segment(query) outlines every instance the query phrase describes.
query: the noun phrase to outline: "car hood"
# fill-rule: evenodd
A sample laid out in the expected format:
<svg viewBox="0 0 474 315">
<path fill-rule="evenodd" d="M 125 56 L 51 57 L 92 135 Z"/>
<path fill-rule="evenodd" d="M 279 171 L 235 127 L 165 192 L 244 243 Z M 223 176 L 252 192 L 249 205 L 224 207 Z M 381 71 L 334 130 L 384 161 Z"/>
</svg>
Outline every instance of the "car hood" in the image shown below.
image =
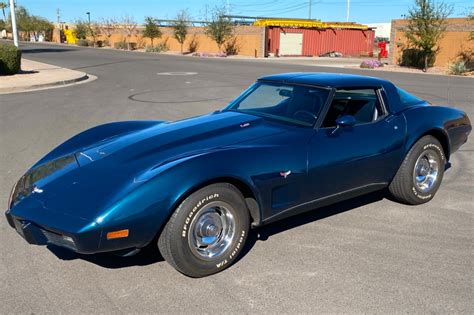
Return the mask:
<svg viewBox="0 0 474 315">
<path fill-rule="evenodd" d="M 33 168 L 24 177 L 24 198 L 33 198 L 41 202 L 44 211 L 51 211 L 91 220 L 95 219 L 100 212 L 110 206 L 111 200 L 117 200 L 117 193 L 145 178 L 141 175 L 168 163 L 199 154 L 208 154 L 216 150 L 287 131 L 288 126 L 272 122 L 256 116 L 233 112 L 219 112 L 170 123 L 163 123 L 141 130 L 113 137 L 76 150 L 72 154 Z"/>
<path fill-rule="evenodd" d="M 120 168 L 122 174 L 132 175 L 145 168 L 152 167 L 186 156 L 256 139 L 282 132 L 286 129 L 277 124 L 266 121 L 262 118 L 246 114 L 234 112 L 218 112 L 211 114 L 169 123 L 164 123 L 142 130 L 111 138 L 83 149 L 76 152 L 76 157 L 80 166 L 86 166 L 92 163 L 103 170 Z"/>
</svg>

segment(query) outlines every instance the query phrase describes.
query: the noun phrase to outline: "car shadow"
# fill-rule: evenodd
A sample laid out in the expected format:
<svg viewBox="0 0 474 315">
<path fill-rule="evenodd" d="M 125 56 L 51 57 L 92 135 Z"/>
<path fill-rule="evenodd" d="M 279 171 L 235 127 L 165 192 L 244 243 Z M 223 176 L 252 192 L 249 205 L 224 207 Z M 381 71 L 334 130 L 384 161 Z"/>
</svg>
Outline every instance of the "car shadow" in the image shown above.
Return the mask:
<svg viewBox="0 0 474 315">
<path fill-rule="evenodd" d="M 80 259 L 108 269 L 113 269 L 124 268 L 134 266 L 144 266 L 164 261 L 156 245 L 156 242 L 151 242 L 151 244 L 144 248 L 139 252 L 133 256 L 123 257 L 109 253 L 102 253 L 90 255 L 76 253 L 65 248 L 52 245 L 48 245 L 47 248 L 57 257 L 62 260 L 67 260 L 65 261 Z"/>
<path fill-rule="evenodd" d="M 265 241 L 272 236 L 285 231 L 332 216 L 366 205 L 387 198 L 387 190 L 383 190 L 337 203 L 278 221 L 278 222 L 261 227 L 250 231 L 248 238 L 240 256 L 237 261 L 243 258 L 251 249 L 257 241 Z M 48 249 L 56 256 L 60 259 L 65 261 L 80 259 L 110 269 L 124 268 L 134 266 L 144 266 L 164 261 L 156 245 L 156 239 L 134 256 L 122 257 L 109 253 L 104 253 L 89 255 L 75 253 L 67 249 L 48 244 Z"/>
<path fill-rule="evenodd" d="M 388 199 L 389 195 L 386 188 L 385 189 L 343 201 L 324 207 L 314 209 L 304 213 L 281 220 L 276 222 L 250 231 L 248 238 L 239 259 L 243 258 L 251 249 L 257 241 L 265 241 L 272 236 L 285 231 L 336 215 L 340 214 L 353 209 L 385 199 Z"/>
</svg>

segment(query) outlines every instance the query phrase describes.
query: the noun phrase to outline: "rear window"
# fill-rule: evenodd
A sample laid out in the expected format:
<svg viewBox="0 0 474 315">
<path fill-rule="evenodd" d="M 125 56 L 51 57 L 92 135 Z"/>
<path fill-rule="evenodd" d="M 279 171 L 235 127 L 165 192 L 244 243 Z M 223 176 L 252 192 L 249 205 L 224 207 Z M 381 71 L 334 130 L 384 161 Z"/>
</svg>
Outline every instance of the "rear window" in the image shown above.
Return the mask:
<svg viewBox="0 0 474 315">
<path fill-rule="evenodd" d="M 410 105 L 417 104 L 421 102 L 423 102 L 423 100 L 422 100 L 403 90 L 404 89 L 397 88 L 397 91 L 399 95 L 401 103 L 406 105 Z"/>
</svg>

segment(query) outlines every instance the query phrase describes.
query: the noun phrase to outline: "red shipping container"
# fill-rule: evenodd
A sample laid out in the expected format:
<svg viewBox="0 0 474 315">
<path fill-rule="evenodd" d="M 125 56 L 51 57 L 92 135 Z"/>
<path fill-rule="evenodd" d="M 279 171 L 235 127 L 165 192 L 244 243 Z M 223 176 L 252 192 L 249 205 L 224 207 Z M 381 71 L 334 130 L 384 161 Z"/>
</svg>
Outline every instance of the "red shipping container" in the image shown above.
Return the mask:
<svg viewBox="0 0 474 315">
<path fill-rule="evenodd" d="M 267 27 L 267 52 L 277 55 L 280 51 L 280 33 L 301 33 L 303 37 L 302 49 L 301 56 L 319 56 L 329 52 L 339 52 L 346 56 L 373 56 L 374 37 L 375 33 L 373 30 L 341 29 L 319 29 L 297 28 Z"/>
</svg>

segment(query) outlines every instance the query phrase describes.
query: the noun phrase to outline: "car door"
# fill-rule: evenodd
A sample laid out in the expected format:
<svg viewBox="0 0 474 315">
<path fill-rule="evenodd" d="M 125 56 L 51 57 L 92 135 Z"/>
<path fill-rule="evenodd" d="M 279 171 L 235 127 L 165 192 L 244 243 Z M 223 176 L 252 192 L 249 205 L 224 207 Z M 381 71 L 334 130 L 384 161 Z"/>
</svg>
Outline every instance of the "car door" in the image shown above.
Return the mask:
<svg viewBox="0 0 474 315">
<path fill-rule="evenodd" d="M 387 184 L 398 168 L 405 136 L 405 122 L 402 116 L 393 115 L 389 114 L 384 99 L 383 90 L 375 87 L 366 89 L 336 90 L 319 128 L 310 141 L 308 151 L 308 191 L 307 200 L 314 200 L 331 196 L 341 196 L 345 193 L 353 193 L 359 190 L 374 190 Z M 349 115 L 355 118 L 355 124 L 351 126 L 341 127 L 336 126 L 336 119 L 345 115 Z"/>
</svg>

